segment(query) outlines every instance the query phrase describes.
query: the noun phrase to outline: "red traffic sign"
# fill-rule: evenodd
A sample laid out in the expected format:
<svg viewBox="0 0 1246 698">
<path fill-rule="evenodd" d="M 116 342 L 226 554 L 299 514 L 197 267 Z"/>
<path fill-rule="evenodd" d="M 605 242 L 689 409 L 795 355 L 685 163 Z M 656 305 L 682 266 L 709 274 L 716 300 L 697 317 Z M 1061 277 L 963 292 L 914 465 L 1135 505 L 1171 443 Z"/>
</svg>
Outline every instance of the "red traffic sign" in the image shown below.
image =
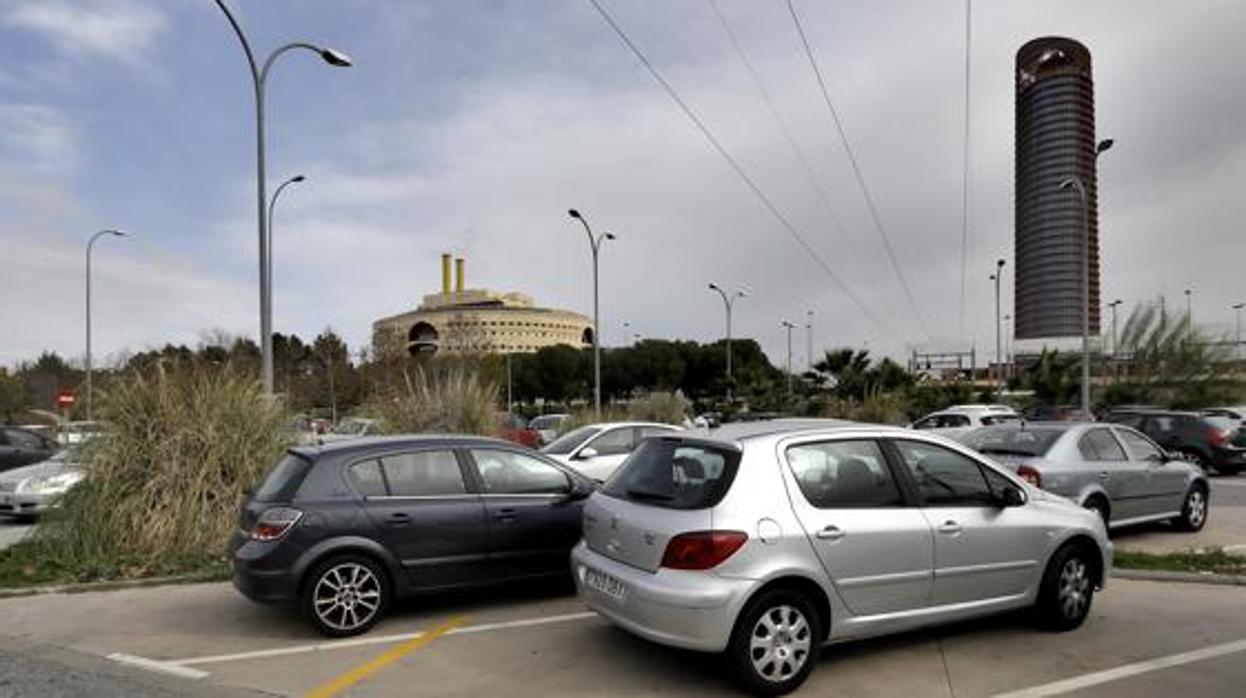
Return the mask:
<svg viewBox="0 0 1246 698">
<path fill-rule="evenodd" d="M 60 391 L 56 396 L 56 405 L 61 408 L 67 408 L 72 406 L 76 401 L 76 395 L 71 391 Z"/>
</svg>

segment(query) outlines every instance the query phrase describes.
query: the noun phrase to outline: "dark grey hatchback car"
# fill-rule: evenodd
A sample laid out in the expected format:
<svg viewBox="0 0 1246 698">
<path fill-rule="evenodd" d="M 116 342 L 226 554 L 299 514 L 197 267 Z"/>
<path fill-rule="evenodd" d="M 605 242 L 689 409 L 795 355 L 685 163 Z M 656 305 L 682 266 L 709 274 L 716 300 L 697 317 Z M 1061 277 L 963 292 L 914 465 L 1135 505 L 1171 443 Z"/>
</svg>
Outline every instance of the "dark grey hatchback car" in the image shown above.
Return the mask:
<svg viewBox="0 0 1246 698">
<path fill-rule="evenodd" d="M 423 592 L 569 573 L 569 551 L 580 538 L 581 506 L 595 484 L 555 461 L 502 440 L 456 436 L 369 438 L 289 450 L 241 507 L 239 529 L 230 543 L 235 587 L 257 603 L 295 603 L 320 633 L 337 638 L 366 632 L 383 615 L 393 599 Z"/>
</svg>

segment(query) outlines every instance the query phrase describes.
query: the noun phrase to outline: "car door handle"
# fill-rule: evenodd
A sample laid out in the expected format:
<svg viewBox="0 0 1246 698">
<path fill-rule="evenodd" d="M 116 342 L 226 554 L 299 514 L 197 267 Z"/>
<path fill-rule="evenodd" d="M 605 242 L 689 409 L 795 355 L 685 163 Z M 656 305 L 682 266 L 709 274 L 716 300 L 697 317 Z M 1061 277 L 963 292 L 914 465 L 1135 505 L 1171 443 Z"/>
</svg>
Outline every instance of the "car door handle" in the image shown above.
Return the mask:
<svg viewBox="0 0 1246 698">
<path fill-rule="evenodd" d="M 1108 479 L 1109 475 L 1110 474 L 1106 471 L 1101 471 L 1098 475 L 1099 480 L 1104 480 Z"/>
<path fill-rule="evenodd" d="M 960 533 L 962 529 L 961 525 L 957 522 L 952 520 L 947 520 L 940 525 L 937 529 L 939 533 L 952 535 Z"/>
<path fill-rule="evenodd" d="M 842 539 L 847 533 L 835 525 L 829 525 L 816 532 L 815 537 L 824 540 L 833 540 L 831 541 Z"/>
<path fill-rule="evenodd" d="M 396 526 L 404 526 L 410 523 L 411 519 L 411 515 L 403 512 L 398 512 L 392 513 L 387 517 L 387 522 Z"/>
<path fill-rule="evenodd" d="M 513 521 L 517 518 L 518 513 L 516 509 L 507 508 L 498 510 L 494 515 L 494 518 L 500 521 L 506 522 Z"/>
</svg>

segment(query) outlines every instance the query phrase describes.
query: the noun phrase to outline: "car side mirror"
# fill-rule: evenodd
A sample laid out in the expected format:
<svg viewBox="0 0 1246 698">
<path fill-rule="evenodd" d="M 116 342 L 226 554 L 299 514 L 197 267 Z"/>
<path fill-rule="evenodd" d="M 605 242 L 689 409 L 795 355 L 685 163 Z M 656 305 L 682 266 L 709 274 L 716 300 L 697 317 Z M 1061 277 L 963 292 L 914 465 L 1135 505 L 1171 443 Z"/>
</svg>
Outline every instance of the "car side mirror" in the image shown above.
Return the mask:
<svg viewBox="0 0 1246 698">
<path fill-rule="evenodd" d="M 591 459 L 597 457 L 599 454 L 595 448 L 589 447 L 585 447 L 579 451 L 576 457 L 578 459 Z"/>
<path fill-rule="evenodd" d="M 560 501 L 564 503 L 568 503 L 584 499 L 591 495 L 596 489 L 595 485 L 575 478 L 571 483 L 569 491 L 565 492 Z"/>
<path fill-rule="evenodd" d="M 999 503 L 1002 508 L 1008 508 L 1022 506 L 1025 502 L 1025 498 L 1020 489 L 1010 486 L 1004 488 L 999 498 Z"/>
</svg>

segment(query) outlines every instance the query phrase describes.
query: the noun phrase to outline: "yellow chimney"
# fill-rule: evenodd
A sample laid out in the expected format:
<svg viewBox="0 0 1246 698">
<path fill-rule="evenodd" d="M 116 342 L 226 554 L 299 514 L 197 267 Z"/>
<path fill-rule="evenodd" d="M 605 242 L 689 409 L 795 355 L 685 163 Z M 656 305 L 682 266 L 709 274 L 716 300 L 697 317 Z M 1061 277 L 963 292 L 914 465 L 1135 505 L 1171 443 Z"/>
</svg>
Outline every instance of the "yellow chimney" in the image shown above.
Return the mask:
<svg viewBox="0 0 1246 698">
<path fill-rule="evenodd" d="M 458 258 L 455 260 L 456 270 L 456 291 L 462 293 L 465 289 L 465 275 L 464 268 L 465 264 L 463 258 Z"/>
<path fill-rule="evenodd" d="M 447 253 L 441 254 L 442 270 L 442 294 L 448 294 L 451 292 L 451 254 Z"/>
</svg>

